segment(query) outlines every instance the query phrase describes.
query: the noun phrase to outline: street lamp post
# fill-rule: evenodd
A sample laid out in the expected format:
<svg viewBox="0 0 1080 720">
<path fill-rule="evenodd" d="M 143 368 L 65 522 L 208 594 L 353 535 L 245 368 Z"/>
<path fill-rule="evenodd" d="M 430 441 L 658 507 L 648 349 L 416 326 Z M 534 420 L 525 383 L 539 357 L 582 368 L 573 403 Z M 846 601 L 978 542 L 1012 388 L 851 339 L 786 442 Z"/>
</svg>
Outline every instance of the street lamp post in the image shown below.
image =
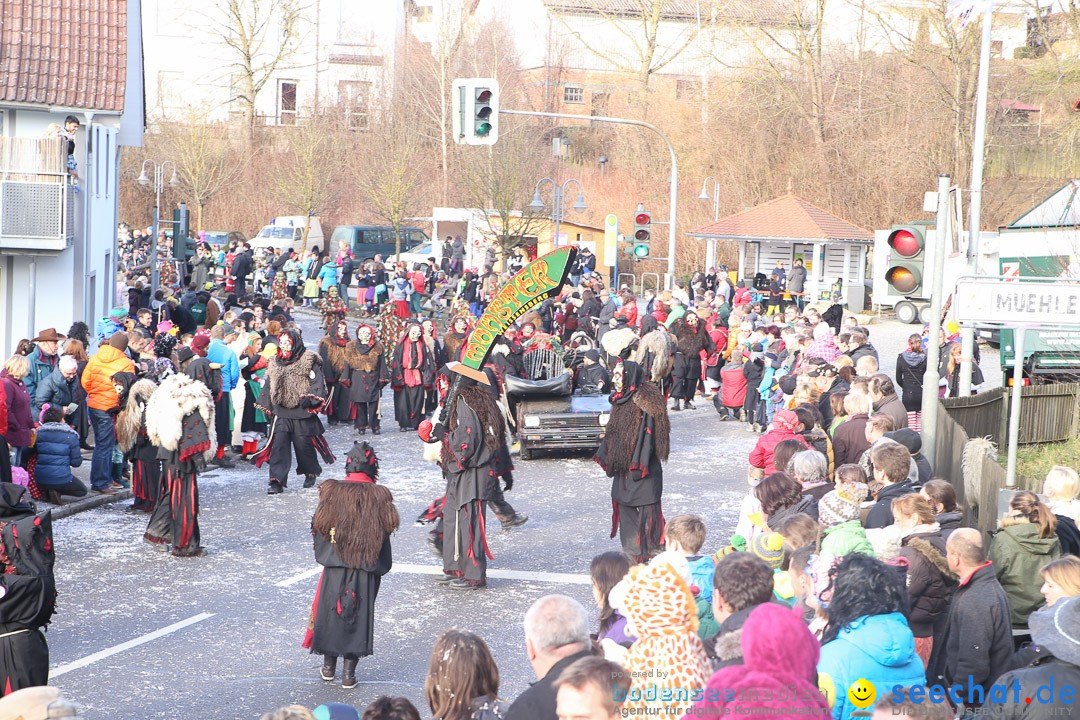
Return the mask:
<svg viewBox="0 0 1080 720">
<path fill-rule="evenodd" d="M 718 222 L 720 206 L 719 182 L 711 175 L 706 177 L 703 183 L 699 199 L 703 201 L 708 201 L 710 197 L 708 189 L 709 180 L 713 181 L 711 198 L 713 200 L 714 222 Z M 707 244 L 706 268 L 711 268 L 715 266 L 716 250 L 716 238 L 708 238 Z"/>
<path fill-rule="evenodd" d="M 537 182 L 532 201 L 527 207 L 536 210 L 542 210 L 545 206 L 540 196 L 540 190 L 544 183 L 550 183 L 553 189 L 552 204 L 552 220 L 554 227 L 553 245 L 557 247 L 559 242 L 559 232 L 564 212 L 564 196 L 567 189 L 571 184 L 576 184 L 578 189 L 578 196 L 572 208 L 576 211 L 583 211 L 587 208 L 583 194 L 583 188 L 580 181 L 572 178 L 559 185 L 553 178 L 545 177 Z"/>
<path fill-rule="evenodd" d="M 166 166 L 172 166 L 172 174 L 169 184 L 172 188 L 179 185 L 176 166 L 174 162 L 167 160 L 160 163 L 151 159 L 146 159 L 143 163 L 137 182 L 144 187 L 151 188 L 151 181 L 155 197 L 155 202 L 153 218 L 150 257 L 151 273 L 151 298 L 155 295 L 159 287 L 158 239 L 160 224 L 160 198 L 164 183 L 163 179 Z M 153 181 L 148 177 L 146 170 L 148 163 L 153 169 Z M 175 227 L 174 233 L 178 231 Z"/>
</svg>

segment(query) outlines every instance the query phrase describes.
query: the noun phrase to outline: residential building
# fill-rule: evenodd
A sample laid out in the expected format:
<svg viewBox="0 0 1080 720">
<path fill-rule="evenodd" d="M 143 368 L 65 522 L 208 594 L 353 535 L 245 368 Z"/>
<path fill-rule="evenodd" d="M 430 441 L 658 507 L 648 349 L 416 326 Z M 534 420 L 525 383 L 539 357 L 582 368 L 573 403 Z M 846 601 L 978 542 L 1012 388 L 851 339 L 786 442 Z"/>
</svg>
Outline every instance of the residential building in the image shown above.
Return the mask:
<svg viewBox="0 0 1080 720">
<path fill-rule="evenodd" d="M 224 0 L 144 0 L 144 15 L 147 110 L 151 120 L 195 117 L 215 121 L 242 115 L 246 76 L 252 74 L 262 85 L 255 97 L 255 115 L 259 125 L 294 125 L 303 114 L 340 106 L 355 126 L 364 126 L 373 99 L 385 92 L 393 75 L 396 49 L 405 25 L 405 3 L 400 0 L 315 0 L 301 5 L 300 15 L 291 22 L 280 14 L 263 17 L 228 17 Z M 239 57 L 237 37 L 239 27 L 262 27 L 261 31 L 249 34 L 260 49 L 246 70 Z M 275 3 L 238 3 L 241 9 L 282 7 Z"/>
<path fill-rule="evenodd" d="M 141 146 L 144 128 L 141 17 L 141 0 L 116 0 L 105 3 L 94 0 L 25 0 L 6 4 L 0 35 L 0 289 L 0 352 L 9 357 L 20 338 L 33 338 L 40 328 L 53 327 L 65 333 L 73 321 L 82 320 L 91 327 L 114 306 L 120 146 Z M 78 177 L 68 172 L 68 142 L 57 135 L 68 115 L 80 120 L 72 155 Z"/>
</svg>

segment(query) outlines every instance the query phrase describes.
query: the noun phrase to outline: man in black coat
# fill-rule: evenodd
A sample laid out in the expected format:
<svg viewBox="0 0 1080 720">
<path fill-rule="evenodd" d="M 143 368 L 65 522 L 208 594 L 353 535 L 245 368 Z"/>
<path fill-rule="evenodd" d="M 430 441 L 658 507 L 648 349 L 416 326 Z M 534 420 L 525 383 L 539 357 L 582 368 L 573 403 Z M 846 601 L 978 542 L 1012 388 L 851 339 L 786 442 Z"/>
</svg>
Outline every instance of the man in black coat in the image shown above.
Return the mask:
<svg viewBox="0 0 1080 720">
<path fill-rule="evenodd" d="M 588 620 L 584 607 L 577 601 L 565 595 L 547 595 L 535 601 L 525 615 L 524 626 L 527 657 L 538 679 L 515 700 L 507 711 L 504 720 L 557 720 L 556 707 L 557 691 L 553 684 L 563 671 L 577 660 L 591 656 L 591 646 L 588 630 Z"/>
<path fill-rule="evenodd" d="M 234 258 L 231 271 L 234 281 L 235 293 L 238 298 L 242 298 L 246 294 L 246 283 L 247 277 L 253 272 L 253 260 L 250 245 L 246 242 L 242 244 L 242 251 Z"/>
<path fill-rule="evenodd" d="M 981 533 L 974 528 L 959 528 L 950 535 L 946 545 L 946 558 L 950 568 L 959 577 L 959 584 L 951 604 L 944 633 L 940 643 L 935 642 L 927 672 L 928 685 L 939 684 L 947 688 L 955 683 L 962 687 L 962 701 L 968 708 L 977 708 L 985 702 L 985 692 L 1005 672 L 1012 667 L 1013 641 L 1008 599 L 996 576 L 992 564 L 988 561 Z"/>
</svg>

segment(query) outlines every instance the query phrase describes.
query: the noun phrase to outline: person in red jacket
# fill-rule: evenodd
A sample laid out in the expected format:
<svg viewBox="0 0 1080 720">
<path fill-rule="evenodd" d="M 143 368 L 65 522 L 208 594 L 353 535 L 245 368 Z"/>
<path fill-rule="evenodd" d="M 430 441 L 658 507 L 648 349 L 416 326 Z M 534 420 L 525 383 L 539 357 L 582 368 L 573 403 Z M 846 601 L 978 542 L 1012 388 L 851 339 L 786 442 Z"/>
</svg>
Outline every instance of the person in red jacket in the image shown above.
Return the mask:
<svg viewBox="0 0 1080 720">
<path fill-rule="evenodd" d="M 721 382 L 721 391 L 720 395 L 722 406 L 716 406 L 722 421 L 726 420 L 731 417 L 737 420 L 741 418 L 741 410 L 744 403 L 747 390 L 747 385 L 743 370 L 741 361 L 730 362 L 725 365 L 720 372 Z"/>
<path fill-rule="evenodd" d="M 633 293 L 625 290 L 622 294 L 623 305 L 616 313 L 616 317 L 626 317 L 628 327 L 636 327 L 638 324 L 638 311 L 637 300 Z"/>
<path fill-rule="evenodd" d="M 755 468 L 763 469 L 766 477 L 778 470 L 773 463 L 775 447 L 782 441 L 790 439 L 800 441 L 805 447 L 806 441 L 796 432 L 800 427 L 799 419 L 795 412 L 788 410 L 778 410 L 774 416 L 773 422 L 768 431 L 761 436 L 749 456 L 750 465 Z"/>
</svg>

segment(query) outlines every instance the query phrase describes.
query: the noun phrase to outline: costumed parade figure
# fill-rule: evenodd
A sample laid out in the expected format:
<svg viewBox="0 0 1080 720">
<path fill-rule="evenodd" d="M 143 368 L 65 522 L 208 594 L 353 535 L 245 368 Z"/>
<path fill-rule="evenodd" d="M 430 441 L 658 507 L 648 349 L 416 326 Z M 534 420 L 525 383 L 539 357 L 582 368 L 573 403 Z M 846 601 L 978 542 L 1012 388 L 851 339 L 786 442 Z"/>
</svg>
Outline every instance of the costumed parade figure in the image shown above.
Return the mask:
<svg viewBox="0 0 1080 720">
<path fill-rule="evenodd" d="M 279 301 L 288 297 L 288 291 L 287 278 L 285 272 L 279 270 L 275 275 L 271 288 L 271 296 L 270 301 L 271 305 L 275 304 Z"/>
<path fill-rule="evenodd" d="M 618 361 L 612 374 L 611 414 L 604 439 L 594 458 L 612 480 L 613 515 L 611 537 L 619 533 L 624 553 L 635 562 L 644 562 L 664 549 L 664 521 L 661 505 L 663 482 L 662 462 L 666 462 L 669 454 L 670 428 L 665 399 L 655 384 L 646 380 L 641 366 L 631 361 Z"/>
<path fill-rule="evenodd" d="M 127 389 L 119 395 L 121 409 L 116 419 L 115 430 L 117 445 L 132 464 L 132 488 L 134 500 L 131 510 L 148 513 L 152 512 L 161 494 L 162 468 L 157 449 L 149 438 L 146 425 L 146 407 L 157 386 L 153 381 L 144 378 L 136 381 L 135 376 L 128 373 L 116 373 L 112 378 L 114 383 Z"/>
<path fill-rule="evenodd" d="M 342 686 L 349 690 L 357 685 L 355 674 L 358 658 L 373 655 L 374 607 L 382 578 L 392 567 L 390 535 L 398 529 L 400 521 L 390 490 L 377 484 L 379 464 L 370 444 L 357 442 L 346 456 L 346 481 L 326 480 L 319 488 L 320 499 L 312 520 L 312 531 L 316 561 L 323 567 L 314 600 L 303 647 L 324 657 L 321 676 L 324 681 L 334 681 L 338 656 L 344 656 Z"/>
<path fill-rule="evenodd" d="M 359 325 L 356 330 L 356 340 L 348 343 L 345 349 L 346 372 L 349 382 L 347 399 L 355 427 L 362 436 L 370 428 L 374 434 L 381 434 L 380 401 L 382 390 L 389 382 L 386 360 L 383 346 L 376 341 L 373 329 L 366 325 Z"/>
<path fill-rule="evenodd" d="M 55 610 L 56 590 L 53 570 L 55 561 L 51 510 L 36 516 L 27 489 L 4 481 L 0 486 L 0 696 L 8 695 L 23 688 L 46 685 L 49 677 L 49 649 L 42 629 L 48 625 Z"/>
<path fill-rule="evenodd" d="M 671 390 L 671 377 L 675 350 L 673 338 L 665 329 L 660 328 L 657 319 L 650 314 L 642 318 L 640 330 L 641 336 L 632 359 L 642 366 L 648 380 L 657 385 L 666 397 Z"/>
<path fill-rule="evenodd" d="M 701 351 L 705 351 L 707 355 L 715 352 L 715 346 L 704 324 L 694 312 L 687 312 L 685 316 L 677 321 L 673 327 L 676 340 L 676 351 L 673 372 L 673 384 L 671 396 L 675 400 L 671 410 L 680 410 L 680 399 L 686 409 L 694 409 L 693 400 L 702 377 Z"/>
<path fill-rule="evenodd" d="M 256 336 L 249 347 L 250 354 L 246 363 L 242 363 L 241 376 L 246 385 L 246 391 L 241 419 L 241 432 L 243 443 L 243 455 L 248 457 L 258 451 L 260 438 L 267 435 L 268 418 L 258 404 L 264 390 L 265 376 L 269 363 L 277 354 L 276 338 L 268 337 L 261 342 Z M 261 350 L 255 351 L 261 344 Z"/>
<path fill-rule="evenodd" d="M 443 345 L 439 340 L 437 334 L 437 327 L 435 321 L 429 318 L 421 321 L 422 335 L 423 339 L 434 361 L 434 367 L 441 368 L 447 361 Z M 438 404 L 438 395 L 433 385 L 427 392 L 425 398 L 424 414 L 429 415 L 435 410 Z"/>
<path fill-rule="evenodd" d="M 420 325 L 415 323 L 410 325 L 395 349 L 394 356 L 390 369 L 390 378 L 394 393 L 395 416 L 401 432 L 415 431 L 424 417 L 424 409 L 428 390 L 434 386 L 435 363 L 422 339 L 422 331 Z"/>
<path fill-rule="evenodd" d="M 462 377 L 459 394 L 446 400 L 450 404 L 445 425 L 440 422 L 432 430 L 432 436 L 442 442 L 441 460 L 447 482 L 444 510 L 443 577 L 439 580 L 456 589 L 478 589 L 486 586 L 486 565 L 488 559 L 493 559 L 486 541 L 486 505 L 493 482 L 498 482 L 493 465 L 505 439 L 503 418 L 491 392 L 471 379 Z"/>
<path fill-rule="evenodd" d="M 319 343 L 318 350 L 322 363 L 328 394 L 326 414 L 329 425 L 344 424 L 349 423 L 350 405 L 348 398 L 350 382 L 345 360 L 346 348 L 349 342 L 347 322 L 339 319 L 327 328 L 327 333 Z"/>
<path fill-rule="evenodd" d="M 265 391 L 259 406 L 273 417 L 268 444 L 253 457 L 257 468 L 269 460 L 269 475 L 268 494 L 280 494 L 286 486 L 294 450 L 296 455 L 297 473 L 305 476 L 304 489 L 313 487 L 322 470 L 317 457 L 317 453 L 328 463 L 335 461 L 323 434 L 324 428 L 317 414 L 325 402 L 326 388 L 321 358 L 317 353 L 307 351 L 298 330 L 286 330 L 278 338 L 278 353 L 270 362 L 267 370 Z"/>
<path fill-rule="evenodd" d="M 158 459 L 162 461 L 163 484 L 144 537 L 149 542 L 156 545 L 171 545 L 172 554 L 181 558 L 206 554 L 200 542 L 197 475 L 214 455 L 215 445 L 213 432 L 215 407 L 211 392 L 204 383 L 183 374 L 174 374 L 164 380 L 149 399 L 146 408 L 146 428 L 149 441 L 158 448 Z"/>
<path fill-rule="evenodd" d="M 329 333 L 334 324 L 344 319 L 347 309 L 343 299 L 341 298 L 336 285 L 330 287 L 325 297 L 319 301 L 319 305 L 322 318 L 322 322 L 321 327 Z"/>
<path fill-rule="evenodd" d="M 443 341 L 446 362 L 459 361 L 461 350 L 468 337 L 470 330 L 470 325 L 467 317 L 460 316 L 452 319 L 449 330 L 446 334 Z"/>
<path fill-rule="evenodd" d="M 503 421 L 503 431 L 502 440 L 491 463 L 493 477 L 486 494 L 494 513 L 504 529 L 508 529 L 522 525 L 528 520 L 528 516 L 517 512 L 506 499 L 504 493 L 512 490 L 514 483 L 513 471 L 514 466 L 509 445 L 509 438 L 506 429 L 507 410 L 503 401 L 505 394 L 503 390 L 502 381 L 493 364 L 489 363 L 484 369 L 490 384 L 487 388 L 495 401 L 499 412 L 499 419 Z"/>
</svg>

